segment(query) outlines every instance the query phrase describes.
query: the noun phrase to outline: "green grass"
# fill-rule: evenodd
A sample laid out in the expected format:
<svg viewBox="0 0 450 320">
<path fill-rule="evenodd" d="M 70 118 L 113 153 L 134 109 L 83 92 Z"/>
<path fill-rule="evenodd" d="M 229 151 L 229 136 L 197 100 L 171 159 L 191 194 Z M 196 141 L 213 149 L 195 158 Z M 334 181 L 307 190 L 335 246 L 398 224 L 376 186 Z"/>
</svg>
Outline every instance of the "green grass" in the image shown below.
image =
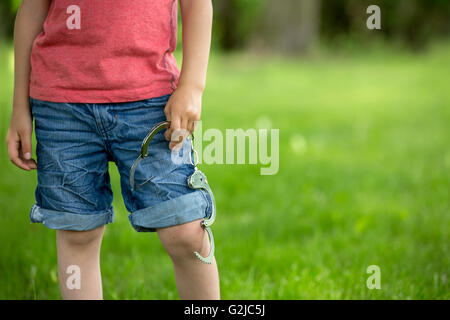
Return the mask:
<svg viewBox="0 0 450 320">
<path fill-rule="evenodd" d="M 203 131 L 209 128 L 253 128 L 262 119 L 280 130 L 280 171 L 274 176 L 260 176 L 260 165 L 200 165 L 208 176 L 216 196 L 218 215 L 213 227 L 223 299 L 449 299 L 449 242 L 450 102 L 448 76 L 450 69 L 450 44 L 441 44 L 420 55 L 387 50 L 347 56 L 321 56 L 305 59 L 283 59 L 241 54 L 212 56 L 203 106 Z M 3 147 L 1 151 L 0 215 L 0 299 L 59 299 L 56 266 L 55 232 L 40 225 L 29 223 L 28 214 L 34 199 L 36 172 L 28 173 L 11 166 Z M 102 248 L 102 269 L 105 299 L 178 299 L 171 263 L 156 234 L 138 234 L 130 226 L 120 193 L 117 169 L 112 163 L 111 168 L 116 213 L 115 222 L 107 227 Z M 1 137 L 3 141 L 9 119 L 12 82 L 12 75 L 3 62 L 0 73 Z M 374 264 L 381 268 L 381 290 L 368 290 L 366 268 Z M 0 52 L 1 61 L 7 61 L 12 49 L 2 45 Z"/>
</svg>

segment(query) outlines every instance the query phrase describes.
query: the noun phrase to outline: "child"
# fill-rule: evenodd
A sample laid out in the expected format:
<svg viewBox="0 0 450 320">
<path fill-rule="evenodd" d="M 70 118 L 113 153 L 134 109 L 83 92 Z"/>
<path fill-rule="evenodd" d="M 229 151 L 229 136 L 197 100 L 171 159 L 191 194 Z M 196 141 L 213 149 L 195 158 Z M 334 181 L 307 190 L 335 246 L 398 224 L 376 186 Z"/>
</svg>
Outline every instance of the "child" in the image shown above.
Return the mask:
<svg viewBox="0 0 450 320">
<path fill-rule="evenodd" d="M 175 140 L 179 131 L 193 132 L 195 121 L 200 119 L 202 94 L 205 84 L 211 36 L 212 6 L 210 0 L 180 0 L 183 29 L 183 61 L 180 73 L 173 54 L 176 44 L 177 0 L 98 0 L 94 1 L 72 0 L 22 0 L 15 23 L 15 73 L 13 109 L 7 140 L 10 159 L 17 166 L 25 170 L 37 169 L 36 203 L 31 208 L 30 219 L 56 230 L 59 279 L 62 299 L 103 299 L 99 257 L 100 247 L 105 226 L 113 220 L 112 194 L 108 171 L 108 161 L 114 161 L 120 172 L 122 193 L 132 226 L 139 232 L 156 232 L 173 263 L 178 292 L 181 299 L 220 299 L 217 263 L 203 264 L 192 252 L 197 251 L 205 258 L 209 252 L 208 235 L 199 222 L 211 212 L 211 200 L 206 192 L 189 188 L 185 180 L 195 171 L 191 163 L 175 164 L 170 153 L 191 142 L 185 136 Z M 128 171 L 140 151 L 141 143 L 151 127 L 164 120 L 170 121 L 170 127 L 153 138 L 148 157 L 141 162 L 135 174 L 136 184 L 147 182 L 137 189 L 131 190 Z M 80 286 L 67 286 L 68 269 L 81 271 Z M 35 124 L 37 162 L 32 159 L 31 139 L 34 119 Z"/>
</svg>

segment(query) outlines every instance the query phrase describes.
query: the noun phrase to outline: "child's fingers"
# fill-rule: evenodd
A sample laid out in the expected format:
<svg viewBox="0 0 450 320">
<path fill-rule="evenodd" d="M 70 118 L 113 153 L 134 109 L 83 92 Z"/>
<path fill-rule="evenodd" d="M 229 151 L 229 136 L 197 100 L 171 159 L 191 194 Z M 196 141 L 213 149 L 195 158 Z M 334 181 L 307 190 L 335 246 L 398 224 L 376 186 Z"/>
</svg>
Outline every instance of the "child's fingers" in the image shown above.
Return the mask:
<svg viewBox="0 0 450 320">
<path fill-rule="evenodd" d="M 29 159 L 31 160 L 23 160 L 26 165 L 31 169 L 37 169 L 37 164 L 35 160 L 33 159 Z"/>
<path fill-rule="evenodd" d="M 21 149 L 20 145 L 20 141 L 18 137 L 16 139 L 10 140 L 7 141 L 7 145 L 9 157 L 12 163 L 14 164 L 18 167 L 25 170 L 29 171 L 30 167 L 20 158 L 19 153 L 20 149 Z"/>
<path fill-rule="evenodd" d="M 165 133 L 164 131 L 164 136 L 166 141 L 170 141 L 170 134 L 169 136 L 170 131 L 170 127 L 167 127 Z"/>
<path fill-rule="evenodd" d="M 181 120 L 179 116 L 174 116 L 172 120 L 171 121 L 170 126 L 168 132 L 170 140 L 173 140 L 174 138 L 174 132 L 178 132 L 180 128 L 181 124 Z"/>
<path fill-rule="evenodd" d="M 163 134 L 167 142 L 168 141 L 170 140 L 169 134 L 168 136 L 170 127 L 170 120 L 169 122 L 165 124 L 165 129 L 166 129 Z"/>
<path fill-rule="evenodd" d="M 181 127 L 180 125 L 181 132 L 180 130 L 180 135 L 183 135 L 183 141 L 189 134 L 189 120 L 187 118 L 183 118 L 181 121 Z"/>
<path fill-rule="evenodd" d="M 193 133 L 195 129 L 196 121 L 189 121 L 188 127 L 188 131 L 191 133 Z"/>
<path fill-rule="evenodd" d="M 32 158 L 31 159 L 27 159 L 22 155 L 26 153 L 23 151 L 23 147 L 21 146 L 19 150 L 19 151 L 18 155 L 20 159 L 21 159 L 23 163 L 31 169 L 37 169 L 37 165 L 36 161 Z"/>
<path fill-rule="evenodd" d="M 172 118 L 170 125 L 170 127 L 166 132 L 169 138 L 170 143 L 169 144 L 169 148 L 172 149 L 174 145 L 174 144 L 178 143 L 180 135 L 179 132 L 180 132 L 181 120 L 178 116 L 176 116 Z"/>
<path fill-rule="evenodd" d="M 31 158 L 32 150 L 31 137 L 31 133 L 21 133 L 19 132 L 20 141 L 21 151 L 21 156 L 23 159 L 30 160 Z"/>
<path fill-rule="evenodd" d="M 175 148 L 176 151 L 178 151 L 182 144 L 183 138 L 183 136 L 179 136 L 178 139 L 179 140 L 171 140 L 171 142 L 169 143 L 169 147 L 172 151 Z"/>
<path fill-rule="evenodd" d="M 19 131 L 20 140 L 20 144 L 21 150 L 20 148 L 19 156 L 23 162 L 24 163 L 31 169 L 36 169 L 37 165 L 34 159 L 30 158 L 32 157 L 32 137 L 31 133 L 22 133 L 22 135 Z"/>
</svg>

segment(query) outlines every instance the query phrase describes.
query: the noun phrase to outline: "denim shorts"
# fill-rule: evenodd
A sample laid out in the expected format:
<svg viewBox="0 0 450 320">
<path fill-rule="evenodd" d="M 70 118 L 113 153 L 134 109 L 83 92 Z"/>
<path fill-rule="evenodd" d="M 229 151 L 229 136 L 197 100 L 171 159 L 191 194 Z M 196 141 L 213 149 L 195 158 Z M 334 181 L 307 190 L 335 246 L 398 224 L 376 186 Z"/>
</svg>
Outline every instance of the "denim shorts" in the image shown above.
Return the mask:
<svg viewBox="0 0 450 320">
<path fill-rule="evenodd" d="M 135 173 L 135 183 L 143 185 L 132 191 L 129 181 L 130 168 L 140 153 L 142 141 L 153 126 L 159 122 L 166 120 L 163 109 L 171 95 L 167 95 L 140 101 L 102 104 L 68 103 L 58 103 L 39 100 L 30 97 L 30 105 L 35 124 L 37 168 L 37 186 L 35 192 L 36 202 L 30 210 L 30 221 L 42 223 L 48 228 L 60 230 L 89 230 L 113 222 L 114 212 L 112 205 L 113 197 L 108 169 L 110 161 L 115 163 L 120 175 L 121 191 L 130 222 L 135 230 L 141 232 L 153 232 L 157 229 L 181 224 L 208 217 L 212 210 L 212 203 L 208 193 L 200 189 L 190 189 L 187 184 L 187 179 L 194 171 L 193 165 L 188 161 L 173 161 L 172 153 L 164 136 L 165 129 L 156 134 L 150 144 L 147 157 L 141 161 Z M 191 141 L 186 139 L 178 155 L 181 159 L 191 147 Z"/>
</svg>

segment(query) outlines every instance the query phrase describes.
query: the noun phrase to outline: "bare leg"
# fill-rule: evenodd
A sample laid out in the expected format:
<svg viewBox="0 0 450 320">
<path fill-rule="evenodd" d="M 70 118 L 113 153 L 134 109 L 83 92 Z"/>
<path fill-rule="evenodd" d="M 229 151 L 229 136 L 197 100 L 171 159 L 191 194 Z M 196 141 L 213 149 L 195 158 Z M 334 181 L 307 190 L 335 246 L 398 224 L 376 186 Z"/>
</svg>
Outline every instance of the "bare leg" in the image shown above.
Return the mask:
<svg viewBox="0 0 450 320">
<path fill-rule="evenodd" d="M 99 255 L 100 257 L 100 248 L 105 226 L 100 227 L 89 231 L 73 231 L 57 230 L 58 274 L 62 299 L 83 299 L 88 300 L 103 299 Z M 79 275 L 80 281 L 77 284 L 76 277 Z M 80 284 L 79 289 L 76 285 Z"/>
<path fill-rule="evenodd" d="M 174 268 L 176 284 L 180 299 L 185 300 L 189 299 L 194 300 L 202 299 L 207 300 L 216 300 L 220 299 L 219 277 L 215 258 L 212 264 L 204 264 L 194 255 L 194 251 L 198 251 L 202 256 L 206 257 L 210 250 L 208 235 L 206 231 L 200 225 L 201 219 L 195 221 L 180 225 L 165 228 L 157 229 L 158 235 L 165 249 L 171 258 Z"/>
</svg>

